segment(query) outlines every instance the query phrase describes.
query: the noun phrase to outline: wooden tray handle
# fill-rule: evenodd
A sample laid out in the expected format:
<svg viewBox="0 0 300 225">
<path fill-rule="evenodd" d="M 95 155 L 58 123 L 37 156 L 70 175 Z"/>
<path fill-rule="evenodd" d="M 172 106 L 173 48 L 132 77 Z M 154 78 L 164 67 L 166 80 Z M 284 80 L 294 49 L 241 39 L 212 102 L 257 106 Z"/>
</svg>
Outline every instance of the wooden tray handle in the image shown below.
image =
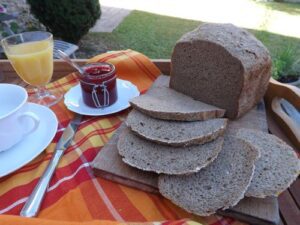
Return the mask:
<svg viewBox="0 0 300 225">
<path fill-rule="evenodd" d="M 283 98 L 287 100 L 292 104 L 299 110 L 300 108 L 300 89 L 294 86 L 286 84 L 281 83 L 271 78 L 269 82 L 269 86 L 266 94 L 266 98 L 272 99 L 275 97 Z"/>
<path fill-rule="evenodd" d="M 266 106 L 270 111 L 273 117 L 276 122 L 284 132 L 291 142 L 295 145 L 298 150 L 300 149 L 300 131 L 299 127 L 295 121 L 282 109 L 281 104 L 281 99 L 285 99 L 289 102 L 298 110 L 300 109 L 300 89 L 291 85 L 283 84 L 271 78 L 270 80 L 268 89 L 265 96 Z"/>
</svg>

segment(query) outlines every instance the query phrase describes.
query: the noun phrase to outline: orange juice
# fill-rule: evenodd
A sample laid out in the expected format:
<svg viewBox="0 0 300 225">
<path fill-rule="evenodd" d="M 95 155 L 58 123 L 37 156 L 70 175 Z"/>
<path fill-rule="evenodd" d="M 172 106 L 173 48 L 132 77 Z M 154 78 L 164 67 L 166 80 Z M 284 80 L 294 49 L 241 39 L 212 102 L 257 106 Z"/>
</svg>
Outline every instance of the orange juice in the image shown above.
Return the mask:
<svg viewBox="0 0 300 225">
<path fill-rule="evenodd" d="M 43 41 L 37 41 L 26 43 L 19 44 L 10 46 L 7 55 L 18 75 L 26 82 L 32 85 L 38 86 L 47 84 L 50 80 L 52 76 L 53 70 L 53 42 L 48 40 Z"/>
</svg>

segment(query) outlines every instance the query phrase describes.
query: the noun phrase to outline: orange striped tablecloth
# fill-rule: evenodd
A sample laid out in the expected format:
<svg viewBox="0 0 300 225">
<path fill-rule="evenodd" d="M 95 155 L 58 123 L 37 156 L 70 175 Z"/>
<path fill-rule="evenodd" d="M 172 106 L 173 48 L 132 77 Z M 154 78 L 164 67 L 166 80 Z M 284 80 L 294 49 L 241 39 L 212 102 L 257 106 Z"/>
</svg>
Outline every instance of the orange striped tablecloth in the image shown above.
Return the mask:
<svg viewBox="0 0 300 225">
<path fill-rule="evenodd" d="M 146 223 L 150 224 L 197 224 L 189 220 L 197 221 L 203 224 L 218 225 L 241 224 L 229 218 L 215 216 L 205 217 L 198 217 L 187 213 L 159 195 L 151 194 L 134 189 L 94 176 L 90 164 L 101 149 L 126 117 L 129 109 L 113 115 L 98 117 L 83 116 L 83 121 L 78 130 L 72 143 L 65 153 L 52 179 L 37 219 L 27 219 L 12 215 L 18 215 L 25 202 L 48 164 L 58 140 L 62 134 L 62 130 L 74 116 L 62 102 L 52 107 L 59 121 L 58 131 L 55 137 L 46 150 L 30 163 L 6 177 L 0 178 L 0 220 L 0 224 L 79 224 L 111 224 L 120 224 L 107 221 L 117 221 L 121 222 L 130 221 L 135 222 L 168 221 L 163 223 Z M 102 54 L 93 58 L 89 61 L 107 61 L 112 63 L 116 66 L 118 78 L 129 80 L 137 86 L 142 93 L 146 90 L 161 72 L 148 58 L 141 54 L 131 50 L 126 50 Z M 71 74 L 48 85 L 48 88 L 57 91 L 65 92 L 78 83 L 76 75 Z"/>
</svg>

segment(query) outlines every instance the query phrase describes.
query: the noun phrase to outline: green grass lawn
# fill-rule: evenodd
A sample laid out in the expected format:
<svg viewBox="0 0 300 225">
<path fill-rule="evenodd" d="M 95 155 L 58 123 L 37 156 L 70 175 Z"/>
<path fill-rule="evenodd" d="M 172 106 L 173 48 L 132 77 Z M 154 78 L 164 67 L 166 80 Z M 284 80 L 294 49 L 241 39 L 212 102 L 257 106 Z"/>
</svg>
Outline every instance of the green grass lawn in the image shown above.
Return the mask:
<svg viewBox="0 0 300 225">
<path fill-rule="evenodd" d="M 300 13 L 300 4 L 291 3 L 287 3 L 271 2 L 259 2 L 260 5 L 270 9 L 279 11 L 289 13 L 287 14 L 295 15 L 299 15 Z"/>
<path fill-rule="evenodd" d="M 200 22 L 164 16 L 138 11 L 134 11 L 111 33 L 90 33 L 83 38 L 81 42 L 79 57 L 84 56 L 84 51 L 87 57 L 89 57 L 100 52 L 104 52 L 110 50 L 126 49 L 130 48 L 143 53 L 151 58 L 169 58 L 173 47 L 178 39 L 185 33 L 197 27 L 200 23 Z"/>
<path fill-rule="evenodd" d="M 185 33 L 197 27 L 202 22 L 164 16 L 138 11 L 134 11 L 111 33 L 90 33 L 83 38 L 80 45 L 79 58 L 88 58 L 97 54 L 111 50 L 127 49 L 129 48 L 143 53 L 151 58 L 170 58 L 173 47 L 178 39 Z M 288 37 L 260 30 L 248 30 L 251 32 L 267 46 L 272 55 L 289 45 L 295 47 L 297 55 L 300 57 L 300 39 Z M 298 13 L 300 6 L 297 8 L 291 7 L 293 4 L 278 5 L 278 3 L 273 3 L 272 7 L 277 7 L 278 10 L 290 11 L 293 13 Z M 262 3 L 266 5 L 266 7 L 271 7 L 270 4 Z"/>
</svg>

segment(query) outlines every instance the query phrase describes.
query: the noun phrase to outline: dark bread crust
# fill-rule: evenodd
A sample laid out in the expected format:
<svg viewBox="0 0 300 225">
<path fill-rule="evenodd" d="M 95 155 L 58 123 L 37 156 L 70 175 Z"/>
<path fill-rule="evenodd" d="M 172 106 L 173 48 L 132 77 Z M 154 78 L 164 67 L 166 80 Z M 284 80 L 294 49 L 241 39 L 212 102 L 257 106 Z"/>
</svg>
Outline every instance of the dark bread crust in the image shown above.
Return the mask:
<svg viewBox="0 0 300 225">
<path fill-rule="evenodd" d="M 233 119 L 240 117 L 251 109 L 262 98 L 266 91 L 271 74 L 271 58 L 267 49 L 250 33 L 231 24 L 204 24 L 193 31 L 186 34 L 177 42 L 172 55 L 171 76 L 170 87 L 195 99 L 225 109 L 227 117 Z"/>
<path fill-rule="evenodd" d="M 262 99 L 266 92 L 268 87 L 270 76 L 271 78 L 271 62 L 264 67 L 260 69 L 260 71 L 253 72 L 252 78 L 252 82 L 244 81 L 243 89 L 242 89 L 238 104 L 237 117 L 238 118 L 240 117 L 249 111 Z"/>
</svg>

